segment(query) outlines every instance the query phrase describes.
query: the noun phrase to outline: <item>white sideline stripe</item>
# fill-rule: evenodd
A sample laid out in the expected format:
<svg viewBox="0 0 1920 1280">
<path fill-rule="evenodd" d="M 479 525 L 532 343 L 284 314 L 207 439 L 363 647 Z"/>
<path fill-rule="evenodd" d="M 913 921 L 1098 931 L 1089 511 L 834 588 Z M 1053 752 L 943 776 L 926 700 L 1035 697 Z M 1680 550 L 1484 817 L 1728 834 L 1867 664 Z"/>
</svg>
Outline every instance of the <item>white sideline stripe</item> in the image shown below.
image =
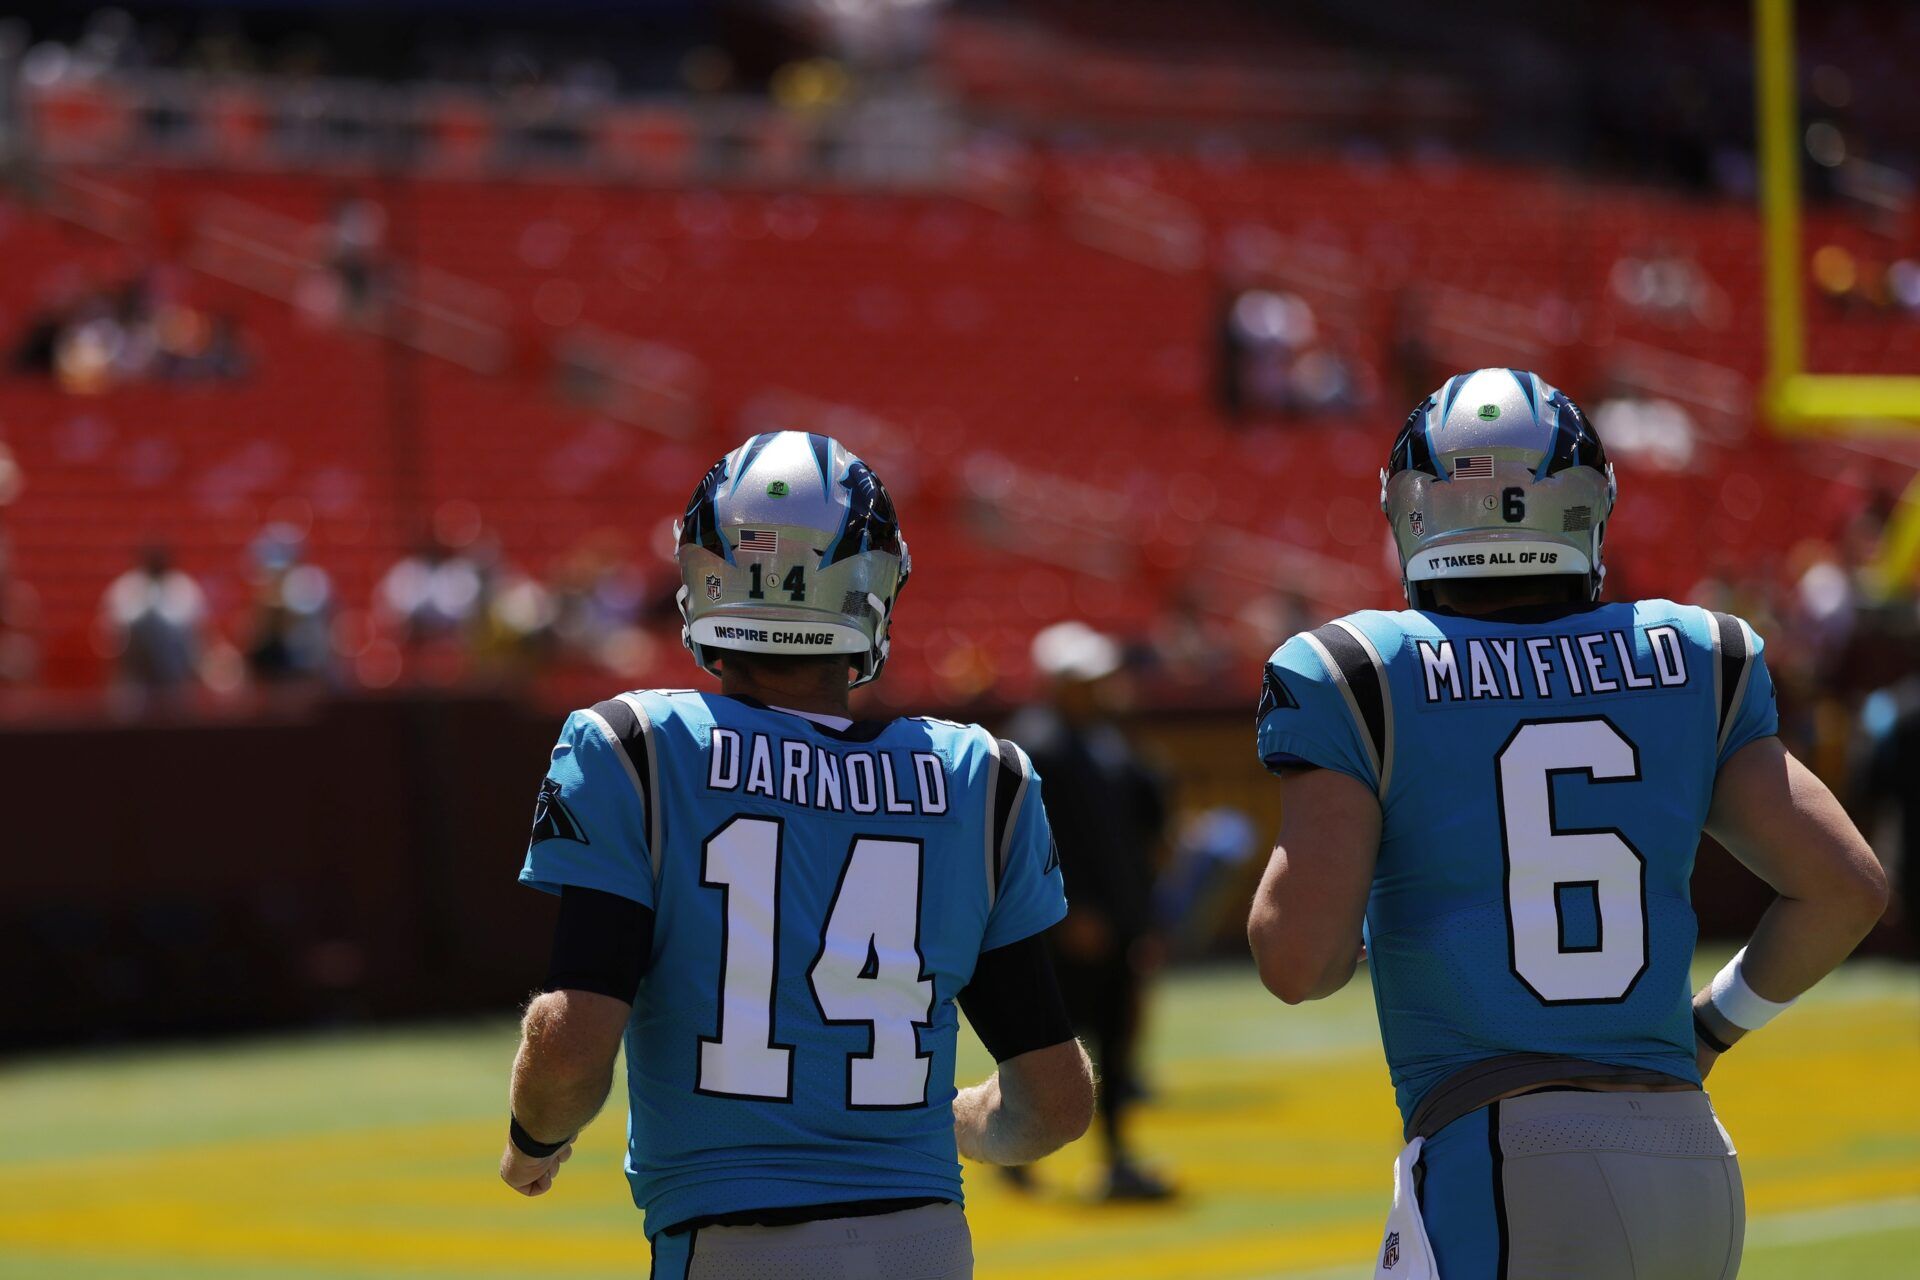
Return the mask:
<svg viewBox="0 0 1920 1280">
<path fill-rule="evenodd" d="M 1748 1251 L 1785 1247 L 1920 1226 L 1920 1196 L 1902 1196 L 1878 1200 L 1853 1202 L 1814 1209 L 1771 1214 L 1750 1221 L 1744 1247 Z M 1265 1272 L 1250 1276 L 1245 1280 L 1352 1280 L 1367 1263 L 1358 1262 L 1341 1266 L 1312 1269 Z"/>
<path fill-rule="evenodd" d="M 1815 1209 L 1768 1215 L 1750 1223 L 1746 1243 L 1748 1248 L 1772 1248 L 1920 1226 L 1920 1196 L 1904 1196 L 1872 1201 L 1855 1202 Z"/>
</svg>

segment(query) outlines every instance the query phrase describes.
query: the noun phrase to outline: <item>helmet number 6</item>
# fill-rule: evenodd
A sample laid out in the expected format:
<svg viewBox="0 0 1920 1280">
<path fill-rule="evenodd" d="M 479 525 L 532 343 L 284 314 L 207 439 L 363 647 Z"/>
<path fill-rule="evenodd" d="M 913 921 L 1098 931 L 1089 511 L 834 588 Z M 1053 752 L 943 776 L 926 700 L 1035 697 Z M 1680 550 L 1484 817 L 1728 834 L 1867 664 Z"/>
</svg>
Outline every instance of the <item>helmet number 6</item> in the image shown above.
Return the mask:
<svg viewBox="0 0 1920 1280">
<path fill-rule="evenodd" d="M 1501 510 L 1503 518 L 1507 523 L 1518 523 L 1525 519 L 1525 491 L 1519 487 L 1508 487 L 1501 492 Z"/>
</svg>

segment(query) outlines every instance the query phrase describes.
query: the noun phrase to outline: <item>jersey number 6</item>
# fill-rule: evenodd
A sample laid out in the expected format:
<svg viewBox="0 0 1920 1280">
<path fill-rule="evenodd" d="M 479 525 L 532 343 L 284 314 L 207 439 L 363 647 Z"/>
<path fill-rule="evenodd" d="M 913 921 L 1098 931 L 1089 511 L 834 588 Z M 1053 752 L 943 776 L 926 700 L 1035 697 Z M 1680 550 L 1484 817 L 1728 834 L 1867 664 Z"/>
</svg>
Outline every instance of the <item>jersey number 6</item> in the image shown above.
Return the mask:
<svg viewBox="0 0 1920 1280">
<path fill-rule="evenodd" d="M 853 1109 L 893 1109 L 925 1106 L 932 1054 L 920 1051 L 918 1030 L 929 1025 L 935 985 L 925 974 L 918 936 L 922 849 L 919 841 L 861 836 L 854 838 L 822 931 L 820 948 L 809 970 L 809 986 L 823 1024 L 869 1026 L 870 1048 L 847 1058 L 846 1105 Z M 777 819 L 737 816 L 716 831 L 703 847 L 702 886 L 721 890 L 724 903 L 721 974 L 717 1035 L 700 1039 L 697 1091 L 722 1096 L 778 1101 L 792 1100 L 794 1046 L 775 1041 L 774 1013 L 778 977 L 780 869 L 783 824 Z"/>
<path fill-rule="evenodd" d="M 1594 718 L 1522 723 L 1497 756 L 1497 783 L 1503 848 L 1510 959 L 1513 974 L 1545 1005 L 1612 1003 L 1626 998 L 1648 965 L 1644 859 L 1618 828 L 1568 830 L 1556 823 L 1553 780 L 1560 775 L 1583 774 L 1591 784 L 1639 781 L 1638 749 L 1604 718 Z"/>
</svg>

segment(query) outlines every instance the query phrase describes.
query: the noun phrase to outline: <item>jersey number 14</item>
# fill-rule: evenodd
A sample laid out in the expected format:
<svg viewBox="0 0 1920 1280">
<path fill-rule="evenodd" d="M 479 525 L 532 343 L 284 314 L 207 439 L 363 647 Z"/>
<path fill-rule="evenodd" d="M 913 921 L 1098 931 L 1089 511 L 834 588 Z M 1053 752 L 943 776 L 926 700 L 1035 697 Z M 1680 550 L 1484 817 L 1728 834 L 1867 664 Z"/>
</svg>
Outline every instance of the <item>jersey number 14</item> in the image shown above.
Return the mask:
<svg viewBox="0 0 1920 1280">
<path fill-rule="evenodd" d="M 853 839 L 807 978 L 821 1021 L 828 1025 L 866 1025 L 870 1030 L 869 1050 L 847 1058 L 846 1105 L 854 1109 L 893 1109 L 925 1106 L 932 1054 L 920 1051 L 918 1031 L 929 1024 L 935 991 L 918 946 L 922 846 L 915 840 L 861 836 Z M 721 890 L 725 902 L 717 1034 L 700 1040 L 698 1091 L 721 1096 L 780 1101 L 792 1100 L 794 1046 L 777 1041 L 774 1020 L 778 972 L 782 822 L 738 815 L 715 832 L 703 847 L 702 885 Z"/>
</svg>

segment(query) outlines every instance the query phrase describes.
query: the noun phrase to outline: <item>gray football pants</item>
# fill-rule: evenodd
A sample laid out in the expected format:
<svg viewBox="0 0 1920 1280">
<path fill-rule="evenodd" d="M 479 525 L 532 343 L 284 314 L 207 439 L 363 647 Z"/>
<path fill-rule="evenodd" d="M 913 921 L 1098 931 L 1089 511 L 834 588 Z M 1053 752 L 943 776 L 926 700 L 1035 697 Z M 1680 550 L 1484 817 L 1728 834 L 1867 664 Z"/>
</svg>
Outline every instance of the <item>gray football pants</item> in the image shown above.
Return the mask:
<svg viewBox="0 0 1920 1280">
<path fill-rule="evenodd" d="M 1743 1186 L 1735 1152 L 1704 1093 L 1551 1091 L 1507 1099 L 1460 1118 L 1424 1145 L 1416 1180 L 1424 1223 L 1440 1280 L 1731 1280 L 1739 1269 L 1745 1222 Z"/>
<path fill-rule="evenodd" d="M 973 1259 L 969 1226 L 962 1210 L 955 1204 L 938 1204 L 873 1216 L 832 1219 L 780 1227 L 703 1227 L 689 1234 L 683 1271 L 664 1269 L 657 1239 L 654 1275 L 693 1280 L 973 1280 Z"/>
</svg>

